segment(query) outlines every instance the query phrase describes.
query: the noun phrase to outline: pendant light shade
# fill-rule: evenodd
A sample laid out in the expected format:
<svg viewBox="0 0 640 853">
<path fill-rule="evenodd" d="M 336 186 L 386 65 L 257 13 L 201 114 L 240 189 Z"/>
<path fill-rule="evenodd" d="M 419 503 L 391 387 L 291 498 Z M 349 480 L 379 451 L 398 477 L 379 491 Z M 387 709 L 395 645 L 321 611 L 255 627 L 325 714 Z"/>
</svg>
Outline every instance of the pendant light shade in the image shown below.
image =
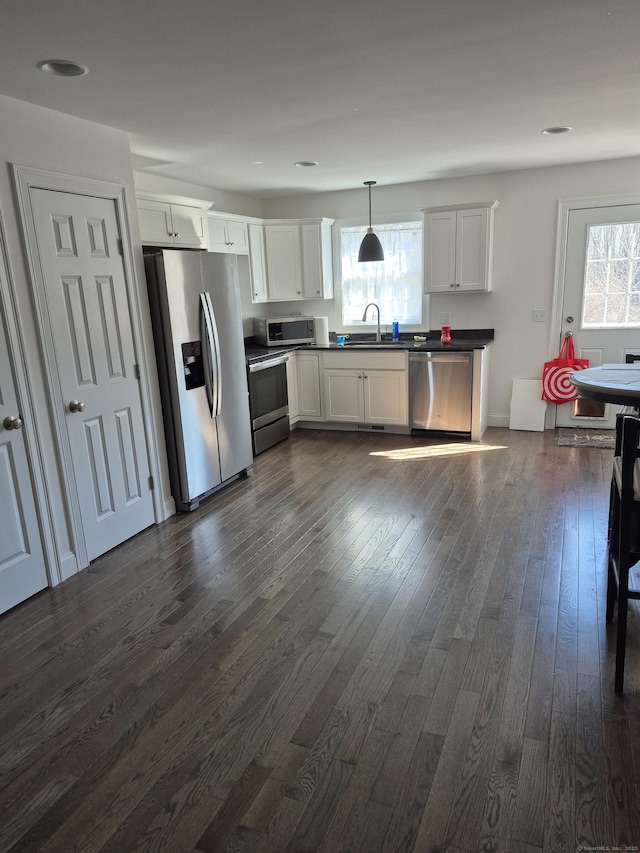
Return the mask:
<svg viewBox="0 0 640 853">
<path fill-rule="evenodd" d="M 371 187 L 377 183 L 374 181 L 367 181 L 363 184 L 369 187 L 369 226 L 359 248 L 358 262 L 383 261 L 384 257 L 383 249 L 379 239 L 373 231 L 371 223 Z"/>
</svg>

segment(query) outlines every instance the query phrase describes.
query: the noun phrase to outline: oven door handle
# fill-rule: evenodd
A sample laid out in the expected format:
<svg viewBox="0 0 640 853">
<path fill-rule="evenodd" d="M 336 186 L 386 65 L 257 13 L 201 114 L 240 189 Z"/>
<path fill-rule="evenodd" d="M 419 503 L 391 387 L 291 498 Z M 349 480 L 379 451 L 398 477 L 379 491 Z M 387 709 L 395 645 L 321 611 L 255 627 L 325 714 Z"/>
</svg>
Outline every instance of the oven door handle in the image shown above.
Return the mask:
<svg viewBox="0 0 640 853">
<path fill-rule="evenodd" d="M 280 357 L 267 359 L 263 361 L 254 363 L 249 365 L 249 372 L 253 373 L 271 368 L 286 363 L 289 359 L 288 354 Z"/>
<path fill-rule="evenodd" d="M 200 295 L 201 336 L 202 338 L 205 387 L 209 407 L 212 419 L 219 416 L 221 411 L 222 392 L 220 362 L 219 340 L 211 298 L 209 293 L 203 291 Z"/>
</svg>

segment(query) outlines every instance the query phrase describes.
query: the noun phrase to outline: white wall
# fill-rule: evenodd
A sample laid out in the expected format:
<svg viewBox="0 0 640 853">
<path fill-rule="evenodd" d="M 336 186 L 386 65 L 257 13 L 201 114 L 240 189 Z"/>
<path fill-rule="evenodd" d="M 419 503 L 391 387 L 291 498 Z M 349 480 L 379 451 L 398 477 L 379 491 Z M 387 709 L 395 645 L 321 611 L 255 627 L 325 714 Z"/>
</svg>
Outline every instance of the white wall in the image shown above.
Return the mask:
<svg viewBox="0 0 640 853">
<path fill-rule="evenodd" d="M 486 294 L 447 294 L 431 296 L 431 317 L 436 318 L 439 311 L 450 311 L 453 328 L 495 328 L 495 340 L 491 351 L 489 387 L 489 424 L 494 425 L 508 424 L 512 378 L 538 378 L 550 349 L 550 325 L 553 295 L 558 207 L 559 200 L 637 193 L 640 187 L 640 157 L 571 166 L 509 172 L 392 186 L 375 186 L 372 196 L 372 210 L 377 219 L 395 213 L 416 211 L 424 207 L 470 202 L 499 200 L 500 204 L 495 213 L 493 291 Z M 367 216 L 368 204 L 365 186 L 360 190 L 263 200 L 263 215 L 267 218 L 327 216 L 339 220 Z M 333 302 L 296 304 L 295 308 L 305 313 L 329 315 L 331 329 L 338 327 Z M 532 309 L 547 310 L 548 323 L 532 323 Z M 285 303 L 279 308 L 287 313 L 295 303 Z"/>
<path fill-rule="evenodd" d="M 262 204 L 259 199 L 235 193 L 228 192 L 205 186 L 187 183 L 140 171 L 134 171 L 134 177 L 135 187 L 137 192 L 185 197 L 211 201 L 212 210 L 246 216 L 262 217 Z"/>
<path fill-rule="evenodd" d="M 72 544 L 69 533 L 66 500 L 58 474 L 54 437 L 49 415 L 48 399 L 31 298 L 31 288 L 23 251 L 20 221 L 13 191 L 11 164 L 29 166 L 66 174 L 108 181 L 125 186 L 128 214 L 132 229 L 132 238 L 136 247 L 136 287 L 144 280 L 128 135 L 120 131 L 65 115 L 0 95 L 0 149 L 3 167 L 0 171 L 0 210 L 6 241 L 7 260 L 16 300 L 20 326 L 24 341 L 25 367 L 32 390 L 37 429 L 47 481 L 51 486 L 52 532 L 55 539 L 59 568 L 73 565 Z M 152 356 L 152 341 L 149 317 L 147 309 L 143 319 L 146 352 Z M 158 418 L 157 379 L 154 372 L 151 381 L 153 398 L 156 405 L 155 426 L 162 437 L 162 425 Z M 146 289 L 143 284 L 140 290 L 141 301 L 146 307 Z M 163 471 L 166 486 L 168 480 L 165 467 Z M 62 568 L 63 577 L 68 573 L 68 568 Z M 34 428 L 32 424 L 25 424 L 25 429 Z"/>
</svg>

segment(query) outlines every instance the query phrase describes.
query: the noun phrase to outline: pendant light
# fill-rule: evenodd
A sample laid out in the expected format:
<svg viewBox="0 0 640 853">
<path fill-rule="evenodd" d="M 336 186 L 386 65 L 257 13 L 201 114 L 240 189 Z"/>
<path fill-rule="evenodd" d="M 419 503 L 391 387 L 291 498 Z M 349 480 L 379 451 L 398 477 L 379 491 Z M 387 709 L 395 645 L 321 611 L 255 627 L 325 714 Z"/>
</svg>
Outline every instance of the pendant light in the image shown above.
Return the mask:
<svg viewBox="0 0 640 853">
<path fill-rule="evenodd" d="M 379 239 L 373 231 L 371 223 L 371 187 L 376 184 L 376 181 L 365 181 L 364 185 L 368 186 L 369 190 L 369 226 L 360 246 L 358 258 L 358 262 L 383 261 L 384 257 L 383 249 Z"/>
</svg>

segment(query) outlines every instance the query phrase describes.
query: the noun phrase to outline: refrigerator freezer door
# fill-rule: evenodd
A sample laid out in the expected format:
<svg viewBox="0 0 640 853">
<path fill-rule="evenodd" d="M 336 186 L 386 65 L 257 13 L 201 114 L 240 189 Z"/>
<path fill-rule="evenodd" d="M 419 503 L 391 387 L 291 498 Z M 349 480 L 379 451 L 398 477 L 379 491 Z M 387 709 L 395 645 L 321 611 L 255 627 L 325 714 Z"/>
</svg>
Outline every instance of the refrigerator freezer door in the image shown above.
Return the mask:
<svg viewBox="0 0 640 853">
<path fill-rule="evenodd" d="M 222 482 L 250 467 L 253 461 L 246 362 L 243 335 L 237 261 L 236 256 L 218 253 L 201 253 L 204 288 L 210 298 L 219 353 L 220 372 L 218 389 L 219 407 L 216 421 L 220 460 Z"/>
</svg>

